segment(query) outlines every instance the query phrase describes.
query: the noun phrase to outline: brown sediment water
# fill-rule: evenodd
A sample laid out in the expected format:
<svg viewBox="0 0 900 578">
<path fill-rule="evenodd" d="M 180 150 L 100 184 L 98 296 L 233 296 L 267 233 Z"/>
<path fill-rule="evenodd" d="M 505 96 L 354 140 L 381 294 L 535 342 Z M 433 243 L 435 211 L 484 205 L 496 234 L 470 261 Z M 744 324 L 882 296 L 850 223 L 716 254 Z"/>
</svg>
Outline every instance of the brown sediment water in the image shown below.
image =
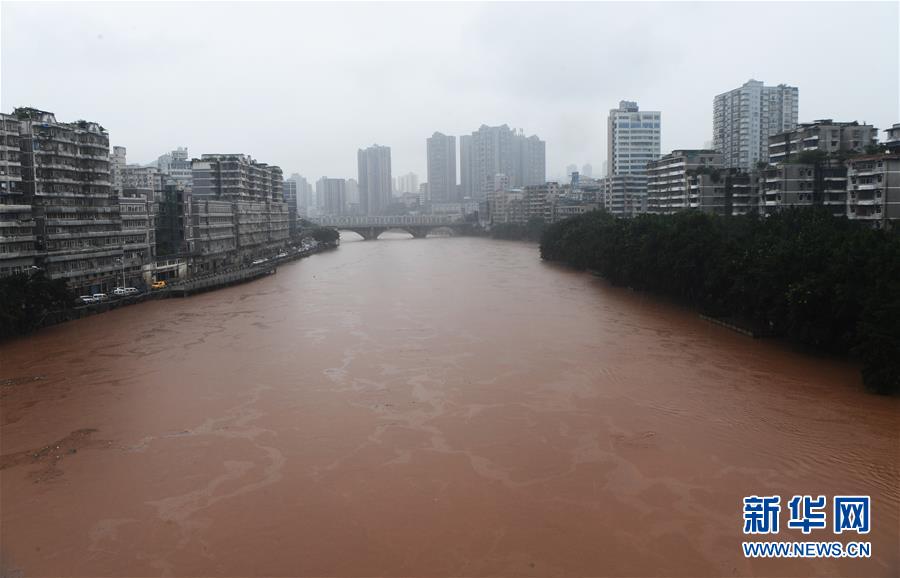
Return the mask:
<svg viewBox="0 0 900 578">
<path fill-rule="evenodd" d="M 0 556 L 6 574 L 89 576 L 414 576 L 745 576 L 897 576 L 900 572 L 898 473 L 900 400 L 866 394 L 854 364 L 802 354 L 773 341 L 753 340 L 646 295 L 610 287 L 600 278 L 539 261 L 535 245 L 474 238 L 402 239 L 389 235 L 375 242 L 344 242 L 340 249 L 287 265 L 266 279 L 190 298 L 151 302 L 64 324 L 0 346 Z M 746 560 L 741 551 L 744 495 L 871 495 L 873 531 L 865 536 L 781 531 L 780 540 L 871 540 L 871 559 Z"/>
</svg>

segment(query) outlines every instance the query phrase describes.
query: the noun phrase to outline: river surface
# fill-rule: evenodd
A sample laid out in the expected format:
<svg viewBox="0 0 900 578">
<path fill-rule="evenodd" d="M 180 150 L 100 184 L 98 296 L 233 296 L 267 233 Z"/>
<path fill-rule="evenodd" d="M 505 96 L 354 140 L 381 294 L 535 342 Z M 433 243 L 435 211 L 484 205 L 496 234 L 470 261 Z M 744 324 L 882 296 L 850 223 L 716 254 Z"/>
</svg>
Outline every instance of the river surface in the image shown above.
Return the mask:
<svg viewBox="0 0 900 578">
<path fill-rule="evenodd" d="M 269 278 L 190 298 L 155 301 L 60 325 L 0 346 L 0 485 L 0 555 L 7 575 L 131 576 L 448 575 L 571 576 L 899 576 L 898 472 L 900 401 L 864 393 L 856 366 L 797 352 L 775 342 L 752 340 L 652 297 L 609 286 L 599 278 L 540 261 L 536 245 L 471 238 L 410 239 L 388 234 L 378 241 L 345 241 L 339 249 L 283 266 Z M 741 553 L 744 495 L 792 495 L 872 495 L 872 533 L 834 536 L 830 526 L 806 536 L 783 528 L 779 540 L 870 540 L 873 557 L 865 560 L 746 560 Z"/>
</svg>

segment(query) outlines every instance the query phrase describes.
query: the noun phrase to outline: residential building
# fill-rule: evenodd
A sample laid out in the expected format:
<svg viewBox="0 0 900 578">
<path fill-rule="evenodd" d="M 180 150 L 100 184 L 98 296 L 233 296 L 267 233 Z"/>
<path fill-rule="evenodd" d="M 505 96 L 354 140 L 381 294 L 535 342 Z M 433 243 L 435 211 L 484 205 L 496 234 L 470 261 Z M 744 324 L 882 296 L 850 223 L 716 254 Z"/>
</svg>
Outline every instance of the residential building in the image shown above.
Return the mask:
<svg viewBox="0 0 900 578">
<path fill-rule="evenodd" d="M 189 256 L 194 250 L 194 245 L 191 194 L 189 189 L 181 182 L 176 181 L 166 183 L 159 197 L 155 239 L 156 249 L 156 255 L 160 257 L 181 256 Z"/>
<path fill-rule="evenodd" d="M 360 201 L 359 190 L 359 185 L 357 179 L 350 178 L 345 181 L 345 188 L 347 204 L 348 206 L 355 205 L 358 207 Z M 413 193 L 417 190 L 417 186 L 412 189 Z"/>
<path fill-rule="evenodd" d="M 110 180 L 112 185 L 112 189 L 115 194 L 120 194 L 125 186 L 124 179 L 124 172 L 127 164 L 126 159 L 127 149 L 123 146 L 114 146 L 113 151 L 110 156 Z"/>
<path fill-rule="evenodd" d="M 441 203 L 458 201 L 457 186 L 456 140 L 454 136 L 445 135 L 436 131 L 430 138 L 426 139 L 427 157 L 427 180 L 429 187 L 430 201 Z"/>
<path fill-rule="evenodd" d="M 545 143 L 536 136 L 525 137 L 522 130 L 514 131 L 504 124 L 496 127 L 482 126 L 473 133 L 465 146 L 468 150 L 461 154 L 470 155 L 465 171 L 472 173 L 464 175 L 464 180 L 468 179 L 473 189 L 470 194 L 479 200 L 485 198 L 489 192 L 496 190 L 495 176 L 501 174 L 507 177 L 511 186 L 516 188 L 544 183 L 546 179 Z"/>
<path fill-rule="evenodd" d="M 766 87 L 762 82 L 751 79 L 741 87 L 715 96 L 714 103 L 713 148 L 722 154 L 724 166 L 738 168 L 748 171 L 756 168 L 758 163 L 767 161 L 768 156 L 768 140 L 770 136 L 793 129 L 798 121 L 799 99 L 797 87 L 783 85 Z"/>
<path fill-rule="evenodd" d="M 127 262 L 131 268 L 130 275 L 126 267 L 126 278 L 131 280 L 130 285 L 134 285 L 142 281 L 146 282 L 150 279 L 156 256 L 155 229 L 156 213 L 153 209 L 156 192 L 148 189 L 136 189 L 124 188 L 122 194 L 117 197 L 122 229 L 123 250 Z"/>
<path fill-rule="evenodd" d="M 610 110 L 608 120 L 608 143 L 607 176 L 627 174 L 646 174 L 647 164 L 660 158 L 661 116 L 660 111 L 641 111 L 635 101 L 621 101 L 618 108 Z"/>
<path fill-rule="evenodd" d="M 346 183 L 344 179 L 323 177 L 316 184 L 316 191 L 317 197 L 322 201 L 321 208 L 324 215 L 334 216 L 345 215 L 347 205 L 346 198 Z"/>
<path fill-rule="evenodd" d="M 374 145 L 365 149 L 358 149 L 358 178 L 360 198 L 360 212 L 365 215 L 379 215 L 384 214 L 392 199 L 391 152 L 390 147 Z"/>
<path fill-rule="evenodd" d="M 419 182 L 418 177 L 415 173 L 411 172 L 397 178 L 398 185 L 397 186 L 397 193 L 401 194 L 404 193 L 418 193 L 419 187 Z"/>
<path fill-rule="evenodd" d="M 297 231 L 298 208 L 297 201 L 297 182 L 289 179 L 284 181 L 283 186 L 283 194 L 288 213 L 289 231 L 289 235 L 292 237 L 296 235 Z"/>
<path fill-rule="evenodd" d="M 192 269 L 193 274 L 214 272 L 238 264 L 238 249 L 234 210 L 236 203 L 211 195 L 200 195 L 191 199 L 191 232 L 193 236 Z"/>
<path fill-rule="evenodd" d="M 798 125 L 789 130 L 772 135 L 767 140 L 767 161 L 772 164 L 795 160 L 804 151 L 820 151 L 829 155 L 864 152 L 869 147 L 877 144 L 877 130 L 874 126 L 855 122 L 834 122 L 831 118 Z"/>
<path fill-rule="evenodd" d="M 12 274 L 29 271 L 35 266 L 36 245 L 35 226 L 31 204 L 26 201 L 22 185 L 21 164 L 20 160 L 19 121 L 15 115 L 0 114 L 0 277 Z"/>
<path fill-rule="evenodd" d="M 122 188 L 119 192 L 125 189 L 135 189 L 150 190 L 155 194 L 162 190 L 162 175 L 157 167 L 145 167 L 133 164 L 125 166 L 121 173 L 121 178 Z"/>
<path fill-rule="evenodd" d="M 288 180 L 296 183 L 297 207 L 298 217 L 307 217 L 309 208 L 314 206 L 313 192 L 313 188 L 306 178 L 297 173 L 293 173 Z"/>
<path fill-rule="evenodd" d="M 283 173 L 279 167 L 257 162 L 249 156 L 241 154 L 206 154 L 192 161 L 192 198 L 195 203 L 201 200 L 212 199 L 227 201 L 233 204 L 231 211 L 238 262 L 247 262 L 270 253 L 285 245 L 289 237 L 289 222 L 288 209 L 283 197 Z M 219 221 L 221 210 L 210 213 Z M 195 236 L 199 239 L 202 232 L 195 227 Z M 219 243 L 217 248 L 225 244 Z"/>
<path fill-rule="evenodd" d="M 648 180 L 647 187 L 647 212 L 668 214 L 687 209 L 698 209 L 714 213 L 720 202 L 711 196 L 705 199 L 698 196 L 699 189 L 690 189 L 689 176 L 700 169 L 722 169 L 722 155 L 715 150 L 701 149 L 682 149 L 675 150 L 659 159 L 648 164 L 647 171 Z"/>
<path fill-rule="evenodd" d="M 834 159 L 825 159 L 815 163 L 786 162 L 764 168 L 760 173 L 759 182 L 759 209 L 761 213 L 772 214 L 784 208 L 818 205 L 828 207 L 835 216 L 843 216 L 847 214 L 847 166 L 844 162 Z"/>
<path fill-rule="evenodd" d="M 589 163 L 587 163 L 582 166 L 581 175 L 586 178 L 593 178 L 593 166 Z"/>
<path fill-rule="evenodd" d="M 607 211 L 614 215 L 621 217 L 632 217 L 647 211 L 647 186 L 648 178 L 646 174 L 623 174 L 608 176 L 602 180 L 602 204 Z"/>
<path fill-rule="evenodd" d="M 488 195 L 488 200 L 490 208 L 491 224 L 516 223 L 522 224 L 527 222 L 523 189 L 503 189 L 492 191 Z"/>
<path fill-rule="evenodd" d="M 847 218 L 866 221 L 876 228 L 885 228 L 893 221 L 900 220 L 900 151 L 883 154 L 858 156 L 847 160 L 847 184 L 848 188 L 847 209 Z M 899 135 L 892 135 L 891 130 L 897 130 L 900 125 L 895 125 L 893 129 L 888 129 L 888 144 L 891 138 Z"/>
<path fill-rule="evenodd" d="M 749 172 L 736 168 L 714 167 L 700 167 L 687 172 L 687 196 L 701 211 L 722 215 L 740 215 L 758 212 L 758 175 L 756 171 Z"/>
<path fill-rule="evenodd" d="M 191 161 L 188 155 L 188 149 L 184 147 L 178 147 L 178 148 L 159 157 L 157 163 L 157 168 L 162 177 L 163 182 L 173 181 L 181 184 L 188 189 L 191 187 L 193 174 Z"/>
<path fill-rule="evenodd" d="M 888 151 L 892 153 L 900 152 L 900 123 L 896 123 L 889 129 L 885 129 L 886 135 L 884 144 Z"/>
<path fill-rule="evenodd" d="M 142 263 L 135 263 L 123 253 L 124 237 L 119 209 L 110 182 L 109 136 L 98 123 L 85 121 L 70 123 L 57 122 L 54 113 L 22 107 L 14 112 L 19 120 L 23 200 L 32 207 L 37 245 L 36 266 L 42 268 L 51 279 L 66 279 L 71 290 L 77 294 L 111 291 L 121 280 L 122 258 L 127 271 L 140 270 Z"/>
<path fill-rule="evenodd" d="M 463 199 L 475 196 L 477 189 L 475 182 L 475 174 L 472 145 L 473 139 L 472 135 L 461 135 L 459 139 L 460 183 L 460 195 Z"/>
</svg>

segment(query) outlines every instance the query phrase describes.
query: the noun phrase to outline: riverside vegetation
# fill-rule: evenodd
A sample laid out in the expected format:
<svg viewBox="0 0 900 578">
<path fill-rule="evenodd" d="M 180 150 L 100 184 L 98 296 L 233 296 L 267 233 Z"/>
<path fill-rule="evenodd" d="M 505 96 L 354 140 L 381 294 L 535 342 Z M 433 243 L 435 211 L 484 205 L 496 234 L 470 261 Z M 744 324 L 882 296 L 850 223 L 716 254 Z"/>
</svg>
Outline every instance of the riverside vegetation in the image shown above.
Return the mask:
<svg viewBox="0 0 900 578">
<path fill-rule="evenodd" d="M 641 215 L 632 219 L 617 218 L 605 212 L 594 212 L 553 224 L 543 233 L 540 248 L 542 258 L 594 271 L 616 285 L 657 292 L 689 304 L 703 313 L 747 326 L 765 328 L 767 332 L 832 354 L 849 354 L 861 361 L 863 383 L 874 392 L 900 394 L 900 228 L 879 231 L 844 218 L 836 218 L 823 208 L 790 209 L 763 219 L 754 215 L 722 217 L 697 212 L 684 212 L 672 215 Z"/>
</svg>

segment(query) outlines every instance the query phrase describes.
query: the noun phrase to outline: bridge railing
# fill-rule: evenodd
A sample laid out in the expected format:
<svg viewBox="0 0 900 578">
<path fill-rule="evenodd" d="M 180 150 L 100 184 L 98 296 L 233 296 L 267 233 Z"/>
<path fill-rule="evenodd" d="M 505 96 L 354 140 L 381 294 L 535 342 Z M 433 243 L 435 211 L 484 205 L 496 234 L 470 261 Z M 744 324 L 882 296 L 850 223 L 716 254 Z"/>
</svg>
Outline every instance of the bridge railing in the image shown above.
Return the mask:
<svg viewBox="0 0 900 578">
<path fill-rule="evenodd" d="M 463 222 L 463 218 L 459 216 L 435 215 L 420 215 L 408 216 L 338 216 L 314 218 L 309 220 L 319 225 L 333 227 L 374 227 L 409 226 L 435 226 L 459 224 Z"/>
</svg>

